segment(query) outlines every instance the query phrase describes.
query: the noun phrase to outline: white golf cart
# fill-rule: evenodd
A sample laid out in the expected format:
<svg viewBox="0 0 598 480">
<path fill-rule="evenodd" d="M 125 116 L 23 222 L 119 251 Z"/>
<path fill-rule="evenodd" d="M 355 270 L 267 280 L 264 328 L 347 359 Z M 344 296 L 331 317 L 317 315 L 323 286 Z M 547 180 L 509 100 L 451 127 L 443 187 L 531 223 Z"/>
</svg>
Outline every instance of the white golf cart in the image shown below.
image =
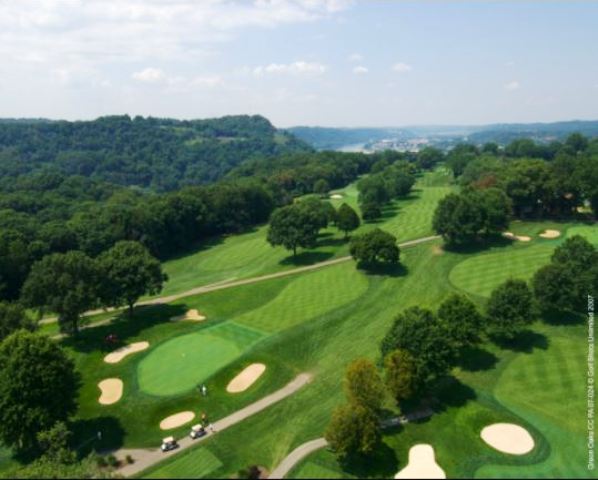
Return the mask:
<svg viewBox="0 0 598 480">
<path fill-rule="evenodd" d="M 178 448 L 178 444 L 174 438 L 174 437 L 170 436 L 170 437 L 163 438 L 161 448 L 162 452 L 167 452 L 171 450 Z"/>
<path fill-rule="evenodd" d="M 205 435 L 207 433 L 205 429 L 201 424 L 198 424 L 191 427 L 190 436 L 192 439 L 196 439 L 201 437 Z"/>
</svg>

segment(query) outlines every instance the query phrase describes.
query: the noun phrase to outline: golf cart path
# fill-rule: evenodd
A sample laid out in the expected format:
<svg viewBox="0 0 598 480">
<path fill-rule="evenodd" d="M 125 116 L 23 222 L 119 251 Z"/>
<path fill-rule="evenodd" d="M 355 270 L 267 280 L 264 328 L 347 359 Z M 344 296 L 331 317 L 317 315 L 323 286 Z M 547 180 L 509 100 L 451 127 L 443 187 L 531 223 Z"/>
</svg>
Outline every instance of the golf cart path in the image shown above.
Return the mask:
<svg viewBox="0 0 598 480">
<path fill-rule="evenodd" d="M 138 302 L 135 306 L 143 306 L 163 304 L 169 303 L 186 297 L 251 284 L 292 275 L 346 262 L 352 259 L 351 255 L 341 257 L 316 263 L 310 265 L 265 275 L 233 281 L 223 281 L 198 287 L 172 295 L 164 296 Z M 402 248 L 414 246 L 442 238 L 436 235 L 407 241 L 398 245 Z M 112 320 L 111 318 L 81 326 L 80 330 L 108 323 Z M 87 312 L 82 316 L 89 316 L 111 311 L 115 311 L 115 309 L 99 309 Z M 57 317 L 41 319 L 40 324 L 55 322 Z"/>
<path fill-rule="evenodd" d="M 283 479 L 299 462 L 312 453 L 322 448 L 326 447 L 328 443 L 324 437 L 306 442 L 295 449 L 272 471 L 268 477 L 270 479 Z"/>
<path fill-rule="evenodd" d="M 112 453 L 126 465 L 117 471 L 119 474 L 125 476 L 132 476 L 176 454 L 202 442 L 223 430 L 236 424 L 276 403 L 293 394 L 311 381 L 312 375 L 308 373 L 302 373 L 284 387 L 265 397 L 239 410 L 224 418 L 213 423 L 214 432 L 208 431 L 206 435 L 198 439 L 194 440 L 187 436 L 179 440 L 179 448 L 163 454 L 160 448 L 148 449 L 121 449 Z M 124 460 L 128 454 L 134 459 L 134 464 L 127 464 Z"/>
</svg>

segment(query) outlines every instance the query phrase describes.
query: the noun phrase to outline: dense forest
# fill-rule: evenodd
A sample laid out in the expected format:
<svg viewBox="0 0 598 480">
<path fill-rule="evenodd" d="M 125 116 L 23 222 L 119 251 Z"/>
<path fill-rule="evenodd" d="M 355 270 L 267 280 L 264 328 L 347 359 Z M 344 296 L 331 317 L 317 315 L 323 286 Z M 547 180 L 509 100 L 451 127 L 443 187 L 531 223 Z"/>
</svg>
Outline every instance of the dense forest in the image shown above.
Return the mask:
<svg viewBox="0 0 598 480">
<path fill-rule="evenodd" d="M 134 117 L 124 116 L 103 117 L 93 121 L 0 120 L 0 179 L 24 174 L 50 171 L 66 175 L 79 175 L 120 185 L 150 187 L 156 191 L 170 191 L 186 185 L 209 183 L 219 179 L 230 170 L 248 159 L 275 156 L 286 153 L 312 150 L 309 146 L 288 133 L 278 130 L 265 118 L 258 116 L 231 116 L 215 119 L 182 121 L 169 119 Z"/>
</svg>

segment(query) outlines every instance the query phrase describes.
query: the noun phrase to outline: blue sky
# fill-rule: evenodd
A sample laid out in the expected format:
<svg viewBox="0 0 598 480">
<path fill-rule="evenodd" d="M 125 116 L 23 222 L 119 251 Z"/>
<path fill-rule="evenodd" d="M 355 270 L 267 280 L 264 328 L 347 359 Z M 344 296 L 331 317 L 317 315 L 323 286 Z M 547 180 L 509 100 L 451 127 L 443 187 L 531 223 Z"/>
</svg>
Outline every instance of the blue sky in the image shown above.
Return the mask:
<svg viewBox="0 0 598 480">
<path fill-rule="evenodd" d="M 463 124 L 598 119 L 598 2 L 413 2 L 330 0 L 263 0 L 251 1 L 203 0 L 0 0 L 0 116 L 80 119 L 123 113 L 184 118 L 198 118 L 245 113 L 266 115 L 276 126 L 309 125 L 342 126 L 395 126 L 421 124 Z"/>
</svg>

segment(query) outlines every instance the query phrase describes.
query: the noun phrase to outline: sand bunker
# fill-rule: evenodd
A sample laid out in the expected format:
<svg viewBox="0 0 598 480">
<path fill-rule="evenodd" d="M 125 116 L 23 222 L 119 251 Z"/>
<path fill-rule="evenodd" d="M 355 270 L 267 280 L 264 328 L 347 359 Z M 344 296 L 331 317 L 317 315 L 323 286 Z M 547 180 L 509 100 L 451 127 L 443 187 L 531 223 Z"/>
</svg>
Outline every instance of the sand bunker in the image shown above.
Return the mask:
<svg viewBox="0 0 598 480">
<path fill-rule="evenodd" d="M 119 401 L 122 396 L 123 390 L 123 383 L 121 379 L 115 378 L 110 378 L 101 381 L 97 384 L 101 391 L 101 395 L 99 399 L 99 403 L 103 405 L 108 405 L 113 404 Z"/>
<path fill-rule="evenodd" d="M 137 342 L 120 348 L 112 352 L 105 356 L 104 361 L 107 363 L 117 363 L 119 362 L 128 355 L 147 349 L 149 346 L 149 342 L 144 341 L 142 342 Z"/>
<path fill-rule="evenodd" d="M 181 316 L 172 317 L 170 321 L 202 321 L 206 319 L 206 317 L 200 313 L 197 309 L 190 309 L 192 310 L 188 310 L 186 314 Z"/>
<path fill-rule="evenodd" d="M 412 447 L 409 452 L 409 464 L 395 475 L 394 479 L 445 479 L 446 475 L 443 469 L 436 463 L 434 451 L 433 447 L 428 444 L 419 444 Z"/>
<path fill-rule="evenodd" d="M 507 232 L 503 233 L 504 237 L 512 240 L 516 240 L 524 242 L 527 242 L 531 241 L 531 237 L 527 236 L 524 236 L 516 235 L 511 232 Z"/>
<path fill-rule="evenodd" d="M 539 235 L 539 236 L 546 239 L 553 239 L 558 237 L 561 235 L 560 231 L 556 230 L 548 229 Z"/>
<path fill-rule="evenodd" d="M 334 199 L 341 199 L 344 197 L 340 194 L 333 194 L 329 196 L 331 197 L 329 198 Z"/>
<path fill-rule="evenodd" d="M 520 426 L 514 424 L 504 423 L 498 423 L 485 427 L 481 432 L 481 438 L 489 445 L 499 451 L 514 455 L 522 455 L 530 452 L 534 447 L 534 440 L 527 430 Z"/>
<path fill-rule="evenodd" d="M 184 411 L 167 417 L 160 422 L 160 429 L 164 430 L 173 429 L 183 425 L 192 421 L 195 417 L 195 413 L 191 411 Z"/>
<path fill-rule="evenodd" d="M 254 363 L 246 368 L 234 378 L 229 383 L 226 390 L 230 393 L 239 393 L 244 391 L 250 387 L 264 372 L 266 369 L 266 365 L 259 363 Z"/>
</svg>

